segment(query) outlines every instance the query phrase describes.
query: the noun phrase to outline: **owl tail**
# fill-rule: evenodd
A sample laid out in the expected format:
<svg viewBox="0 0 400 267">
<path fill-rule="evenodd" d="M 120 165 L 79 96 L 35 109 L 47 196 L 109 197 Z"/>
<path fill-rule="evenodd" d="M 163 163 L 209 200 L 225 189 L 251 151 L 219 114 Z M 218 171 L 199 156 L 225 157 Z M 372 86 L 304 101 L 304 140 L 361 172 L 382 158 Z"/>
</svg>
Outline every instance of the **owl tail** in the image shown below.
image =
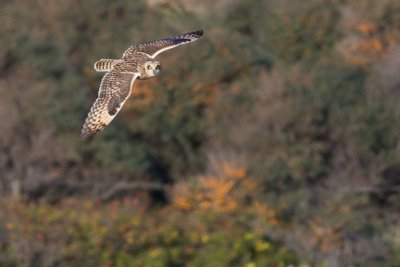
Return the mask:
<svg viewBox="0 0 400 267">
<path fill-rule="evenodd" d="M 107 72 L 113 69 L 116 64 L 123 62 L 123 60 L 111 59 L 102 59 L 94 63 L 94 69 L 98 72 Z"/>
</svg>

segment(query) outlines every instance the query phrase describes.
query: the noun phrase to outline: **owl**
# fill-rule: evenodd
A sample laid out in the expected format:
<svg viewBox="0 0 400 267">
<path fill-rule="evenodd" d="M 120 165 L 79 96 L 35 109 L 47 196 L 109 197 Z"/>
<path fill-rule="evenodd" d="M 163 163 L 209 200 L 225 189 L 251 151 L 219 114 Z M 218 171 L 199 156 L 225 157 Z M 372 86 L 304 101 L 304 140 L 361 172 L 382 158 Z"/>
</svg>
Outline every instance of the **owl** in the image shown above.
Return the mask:
<svg viewBox="0 0 400 267">
<path fill-rule="evenodd" d="M 81 135 L 84 139 L 94 135 L 104 129 L 114 118 L 130 95 L 132 86 L 136 79 L 144 80 L 154 77 L 160 73 L 161 69 L 161 65 L 159 61 L 155 59 L 157 55 L 165 51 L 197 40 L 203 35 L 203 30 L 182 34 L 159 40 L 134 45 L 128 48 L 123 54 L 122 59 L 102 59 L 94 63 L 94 69 L 99 72 L 106 72 L 101 81 L 98 96 L 90 110 L 82 128 Z"/>
</svg>

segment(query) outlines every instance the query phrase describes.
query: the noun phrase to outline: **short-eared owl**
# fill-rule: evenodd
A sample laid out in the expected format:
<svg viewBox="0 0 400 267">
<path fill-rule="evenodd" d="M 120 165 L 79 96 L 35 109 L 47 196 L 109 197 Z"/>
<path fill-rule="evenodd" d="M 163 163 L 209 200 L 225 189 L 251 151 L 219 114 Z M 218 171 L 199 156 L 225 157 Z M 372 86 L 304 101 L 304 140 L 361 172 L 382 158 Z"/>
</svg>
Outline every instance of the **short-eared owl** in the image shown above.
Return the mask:
<svg viewBox="0 0 400 267">
<path fill-rule="evenodd" d="M 94 64 L 95 70 L 99 72 L 106 72 L 101 82 L 98 97 L 94 103 L 86 119 L 81 132 L 81 136 L 86 138 L 97 133 L 106 127 L 114 118 L 131 93 L 131 87 L 136 79 L 148 79 L 157 75 L 161 70 L 160 62 L 154 59 L 157 55 L 165 51 L 181 45 L 192 42 L 200 38 L 204 33 L 200 30 L 155 41 L 143 43 L 131 46 L 125 51 L 121 59 L 101 59 Z"/>
</svg>

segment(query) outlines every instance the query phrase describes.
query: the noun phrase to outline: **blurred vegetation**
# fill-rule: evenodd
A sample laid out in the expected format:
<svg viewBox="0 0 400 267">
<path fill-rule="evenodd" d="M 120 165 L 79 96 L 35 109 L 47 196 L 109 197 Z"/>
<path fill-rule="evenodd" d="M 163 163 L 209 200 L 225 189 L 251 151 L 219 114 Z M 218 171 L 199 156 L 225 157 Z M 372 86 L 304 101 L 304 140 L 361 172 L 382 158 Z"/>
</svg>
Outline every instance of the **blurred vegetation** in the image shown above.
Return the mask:
<svg viewBox="0 0 400 267">
<path fill-rule="evenodd" d="M 213 190 L 203 192 L 202 196 L 216 203 L 216 207 L 204 199 L 198 201 L 199 209 L 187 204 L 192 196 L 186 193 L 184 184 L 174 191 L 174 204 L 164 208 L 150 211 L 143 208 L 143 200 L 127 198 L 105 204 L 89 200 L 80 202 L 73 198 L 66 198 L 55 207 L 45 203 L 16 204 L 7 200 L 1 203 L 6 216 L 1 215 L 0 219 L 5 223 L 4 236 L 10 242 L 3 245 L 1 263 L 10 266 L 20 264 L 24 266 L 230 266 L 283 266 L 299 263 L 294 254 L 269 238 L 262 229 L 251 227 L 254 222 L 277 224 L 272 212 L 264 203 L 245 204 L 246 212 L 242 212 L 238 205 L 231 205 L 230 201 L 236 204 L 238 200 L 244 200 L 239 196 L 243 193 L 237 187 L 228 201 L 225 197 L 225 190 L 213 187 Z M 222 171 L 221 185 L 230 185 L 232 181 L 247 183 L 245 173 L 240 169 L 236 170 L 229 166 Z M 213 177 L 201 177 L 202 188 L 206 189 L 215 181 Z M 232 216 L 236 216 L 236 220 L 232 220 Z"/>
<path fill-rule="evenodd" d="M 345 0 L 275 1 L 271 0 L 165 1 L 161 0 L 119 1 L 42 1 L 15 0 L 0 2 L 0 187 L 0 266 L 343 266 L 400 266 L 400 107 L 400 1 Z M 101 58 L 119 58 L 130 44 L 161 38 L 202 28 L 206 35 L 197 42 L 159 55 L 164 71 L 155 79 L 134 82 L 133 94 L 115 120 L 90 142 L 82 140 L 79 135 L 82 124 L 96 96 L 101 76 L 92 69 L 93 62 Z"/>
</svg>

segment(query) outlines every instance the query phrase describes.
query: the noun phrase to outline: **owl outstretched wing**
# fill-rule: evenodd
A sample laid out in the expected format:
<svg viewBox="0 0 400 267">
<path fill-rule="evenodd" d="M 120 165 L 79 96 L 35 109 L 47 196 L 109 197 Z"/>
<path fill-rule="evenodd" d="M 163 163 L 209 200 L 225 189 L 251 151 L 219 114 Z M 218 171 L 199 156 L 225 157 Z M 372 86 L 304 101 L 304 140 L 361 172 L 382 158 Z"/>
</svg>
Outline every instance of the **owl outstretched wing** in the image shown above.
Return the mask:
<svg viewBox="0 0 400 267">
<path fill-rule="evenodd" d="M 135 80 L 139 75 L 139 73 L 122 72 L 118 69 L 114 69 L 105 74 L 101 82 L 98 97 L 89 112 L 82 129 L 81 134 L 82 138 L 87 138 L 97 133 L 106 127 L 115 117 L 131 93 L 131 88 Z"/>
<path fill-rule="evenodd" d="M 134 53 L 139 52 L 147 53 L 150 57 L 155 58 L 159 54 L 165 51 L 181 45 L 195 41 L 199 39 L 203 34 L 203 30 L 198 31 L 192 32 L 174 36 L 167 38 L 155 41 L 147 42 L 131 46 L 125 51 L 123 55 L 123 59 L 127 59 L 132 57 Z"/>
</svg>

